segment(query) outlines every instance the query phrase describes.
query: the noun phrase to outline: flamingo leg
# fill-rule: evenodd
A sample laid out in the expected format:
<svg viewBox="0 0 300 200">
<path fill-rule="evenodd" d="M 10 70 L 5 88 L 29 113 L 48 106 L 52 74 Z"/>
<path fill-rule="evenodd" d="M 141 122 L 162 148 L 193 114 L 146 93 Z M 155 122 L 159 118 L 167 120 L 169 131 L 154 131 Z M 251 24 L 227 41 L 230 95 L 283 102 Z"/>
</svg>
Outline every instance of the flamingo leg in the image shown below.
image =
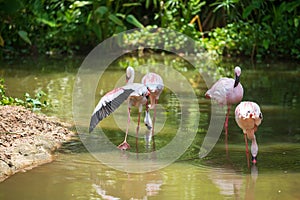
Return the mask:
<svg viewBox="0 0 300 200">
<path fill-rule="evenodd" d="M 141 112 L 139 112 L 138 115 L 138 124 L 136 130 L 136 137 L 138 137 L 138 134 L 140 126 L 140 116 Z"/>
<path fill-rule="evenodd" d="M 230 111 L 230 104 L 229 106 L 228 104 L 227 109 L 226 117 L 224 125 L 225 131 L 226 137 L 228 133 L 228 122 Z"/>
<path fill-rule="evenodd" d="M 228 104 L 227 109 L 226 117 L 224 125 L 225 131 L 225 147 L 227 158 L 228 156 L 228 120 L 230 111 L 230 107 Z"/>
<path fill-rule="evenodd" d="M 136 150 L 138 153 L 138 136 L 140 125 L 140 116 L 141 112 L 139 112 L 138 115 L 138 124 L 136 130 Z"/>
<path fill-rule="evenodd" d="M 130 121 L 130 115 L 131 109 L 128 105 L 128 114 L 127 125 L 124 141 L 117 147 L 122 150 L 130 149 L 130 146 L 127 142 L 127 138 L 129 129 Z"/>
<path fill-rule="evenodd" d="M 227 158 L 229 157 L 228 148 L 228 136 L 229 135 L 225 134 L 225 147 Z"/>
<path fill-rule="evenodd" d="M 157 98 L 156 100 L 155 98 L 155 103 L 153 117 L 152 123 L 153 121 L 152 134 L 152 138 L 154 135 L 154 129 L 156 117 L 156 105 L 158 102 Z"/>
<path fill-rule="evenodd" d="M 247 135 L 248 134 L 244 133 L 244 137 L 246 149 L 246 153 L 247 161 L 248 168 L 250 168 L 249 155 L 248 142 Z"/>
</svg>

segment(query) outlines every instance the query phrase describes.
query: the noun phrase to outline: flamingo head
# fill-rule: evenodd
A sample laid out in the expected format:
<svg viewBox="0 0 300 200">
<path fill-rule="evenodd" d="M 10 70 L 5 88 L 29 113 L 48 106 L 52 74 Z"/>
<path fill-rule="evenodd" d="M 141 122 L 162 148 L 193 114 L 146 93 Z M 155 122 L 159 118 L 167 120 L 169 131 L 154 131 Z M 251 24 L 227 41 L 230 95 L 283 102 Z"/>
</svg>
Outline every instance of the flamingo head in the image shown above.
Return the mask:
<svg viewBox="0 0 300 200">
<path fill-rule="evenodd" d="M 240 76 L 241 74 L 241 68 L 238 66 L 236 66 L 234 70 L 235 74 L 235 75 Z"/>
<path fill-rule="evenodd" d="M 133 67 L 129 66 L 128 68 L 127 66 L 126 73 L 126 83 L 133 83 L 134 77 L 134 72 L 135 74 Z"/>
<path fill-rule="evenodd" d="M 152 122 L 149 111 L 146 111 L 145 114 L 144 122 L 148 130 L 151 130 L 153 125 L 152 126 Z"/>
<path fill-rule="evenodd" d="M 252 161 L 253 164 L 256 164 L 257 161 L 258 147 L 255 137 L 254 132 L 253 130 L 253 135 L 251 147 Z"/>
<path fill-rule="evenodd" d="M 155 107 L 157 96 L 159 96 L 159 91 L 155 88 L 153 88 L 149 86 L 147 87 L 148 91 L 148 97 L 150 97 L 150 103 L 149 108 L 152 109 Z"/>
</svg>

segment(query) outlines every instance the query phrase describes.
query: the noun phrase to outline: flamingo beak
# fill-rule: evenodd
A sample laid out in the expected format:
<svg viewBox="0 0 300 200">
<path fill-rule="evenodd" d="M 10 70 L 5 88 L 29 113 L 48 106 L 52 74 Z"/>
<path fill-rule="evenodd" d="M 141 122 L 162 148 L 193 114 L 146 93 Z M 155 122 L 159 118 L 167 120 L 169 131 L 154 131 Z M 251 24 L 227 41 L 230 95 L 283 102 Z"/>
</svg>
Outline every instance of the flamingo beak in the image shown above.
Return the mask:
<svg viewBox="0 0 300 200">
<path fill-rule="evenodd" d="M 239 82 L 240 75 L 239 77 L 236 73 L 235 75 L 235 79 L 234 88 L 238 85 L 240 81 Z"/>
<path fill-rule="evenodd" d="M 257 156 L 253 157 L 252 158 L 252 163 L 255 164 L 257 163 Z"/>
</svg>

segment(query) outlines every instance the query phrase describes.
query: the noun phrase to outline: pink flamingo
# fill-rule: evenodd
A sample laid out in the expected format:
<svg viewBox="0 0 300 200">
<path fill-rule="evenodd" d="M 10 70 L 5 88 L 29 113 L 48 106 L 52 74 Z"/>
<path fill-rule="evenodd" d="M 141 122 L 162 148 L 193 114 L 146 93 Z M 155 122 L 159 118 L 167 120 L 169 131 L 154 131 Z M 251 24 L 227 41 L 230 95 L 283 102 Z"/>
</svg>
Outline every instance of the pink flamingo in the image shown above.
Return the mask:
<svg viewBox="0 0 300 200">
<path fill-rule="evenodd" d="M 123 87 L 117 88 L 109 92 L 102 97 L 93 112 L 90 122 L 89 132 L 92 132 L 93 130 L 99 122 L 108 116 L 113 112 L 128 98 L 128 115 L 127 126 L 124 140 L 118 147 L 119 149 L 124 150 L 129 149 L 130 145 L 127 142 L 127 138 L 130 122 L 130 116 L 131 106 L 137 106 L 139 109 L 138 124 L 138 128 L 140 121 L 140 114 L 142 110 L 142 106 L 146 104 L 146 110 L 148 106 L 148 97 L 150 94 L 147 88 L 143 84 L 137 83 L 133 83 L 134 77 L 134 71 L 132 67 L 128 67 L 126 71 L 126 80 L 127 84 Z M 151 126 L 151 121 L 150 117 L 146 115 L 148 126 Z"/>
<path fill-rule="evenodd" d="M 248 165 L 249 167 L 249 157 L 248 142 L 247 138 L 252 141 L 251 147 L 252 161 L 254 164 L 257 162 L 258 146 L 256 141 L 255 132 L 256 132 L 258 127 L 261 123 L 263 118 L 259 105 L 253 102 L 247 101 L 243 101 L 245 102 L 242 102 L 236 107 L 235 112 L 235 119 L 239 127 L 243 130 L 245 143 L 246 147 L 246 153 Z"/>
<path fill-rule="evenodd" d="M 155 73 L 148 73 L 143 77 L 141 82 L 147 87 L 150 92 L 150 100 L 151 104 L 149 108 L 152 109 L 154 109 L 153 119 L 152 136 L 154 135 L 154 127 L 156 115 L 156 105 L 158 102 L 160 95 L 161 94 L 164 87 L 163 78 L 162 80 L 161 76 Z M 148 112 L 148 110 L 147 109 L 146 112 L 146 116 Z"/>
<path fill-rule="evenodd" d="M 221 105 L 227 105 L 227 112 L 225 122 L 224 124 L 225 128 L 225 132 L 227 136 L 228 130 L 228 121 L 231 105 L 234 104 L 241 102 L 241 101 L 243 97 L 243 88 L 241 84 L 239 79 L 241 74 L 241 68 L 237 66 L 234 70 L 235 75 L 235 79 L 229 78 L 222 78 L 217 81 L 205 94 L 206 97 L 214 100 Z"/>
<path fill-rule="evenodd" d="M 152 128 L 152 123 L 148 110 L 148 99 L 150 95 L 149 89 L 145 86 L 143 88 L 144 92 L 146 92 L 146 95 L 141 95 L 140 93 L 134 92 L 129 96 L 128 107 L 128 117 L 126 133 L 126 137 L 127 137 L 130 121 L 130 115 L 131 107 L 133 106 L 138 107 L 138 123 L 136 131 L 136 135 L 137 135 L 139 130 L 140 124 L 140 113 L 141 115 L 143 105 L 146 105 L 146 113 L 145 117 L 144 122 L 147 128 L 150 129 Z M 134 82 L 135 72 L 133 68 L 129 66 L 126 71 L 126 80 L 127 84 L 131 84 Z M 120 144 L 118 148 L 123 149 L 131 148 L 130 147 L 126 140 L 121 144 Z"/>
</svg>

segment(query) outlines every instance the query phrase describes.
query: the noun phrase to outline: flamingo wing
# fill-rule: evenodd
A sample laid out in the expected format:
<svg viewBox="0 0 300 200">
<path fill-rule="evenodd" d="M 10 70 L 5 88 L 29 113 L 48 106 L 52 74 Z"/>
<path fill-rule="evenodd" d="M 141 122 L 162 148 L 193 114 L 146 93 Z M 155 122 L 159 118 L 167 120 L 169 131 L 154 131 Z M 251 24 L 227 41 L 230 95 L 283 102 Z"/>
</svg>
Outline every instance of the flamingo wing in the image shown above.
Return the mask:
<svg viewBox="0 0 300 200">
<path fill-rule="evenodd" d="M 253 108 L 254 118 L 256 126 L 259 126 L 260 125 L 263 118 L 262 112 L 261 111 L 259 105 L 253 102 Z"/>
<path fill-rule="evenodd" d="M 262 118 L 262 114 L 259 105 L 254 102 L 244 101 L 245 102 L 241 102 L 236 108 L 235 113 L 235 117 L 238 124 L 242 129 L 248 129 L 253 127 L 254 126 L 258 127 L 261 123 L 263 116 Z"/>
<path fill-rule="evenodd" d="M 227 103 L 227 95 L 233 90 L 234 80 L 235 79 L 227 78 L 221 78 L 206 92 L 205 96 L 208 98 L 213 99 L 222 105 L 226 105 Z"/>
<path fill-rule="evenodd" d="M 93 130 L 99 122 L 108 116 L 118 108 L 130 95 L 132 93 L 136 90 L 126 87 L 122 87 L 124 88 L 117 88 L 109 92 L 102 97 L 94 110 L 90 121 L 89 132 L 92 132 Z"/>
<path fill-rule="evenodd" d="M 134 92 L 129 96 L 147 96 L 148 92 L 148 91 L 147 87 L 142 84 L 138 83 L 131 83 L 133 84 L 129 84 L 123 87 L 124 88 L 129 88 L 134 90 Z"/>
</svg>

